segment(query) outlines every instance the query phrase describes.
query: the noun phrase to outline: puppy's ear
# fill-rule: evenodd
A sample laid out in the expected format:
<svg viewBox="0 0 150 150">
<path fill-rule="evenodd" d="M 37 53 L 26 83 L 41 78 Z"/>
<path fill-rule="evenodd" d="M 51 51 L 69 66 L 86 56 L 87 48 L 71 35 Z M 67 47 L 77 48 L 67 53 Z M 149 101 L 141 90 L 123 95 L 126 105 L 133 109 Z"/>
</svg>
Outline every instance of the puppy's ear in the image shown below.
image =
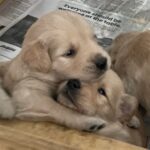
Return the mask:
<svg viewBox="0 0 150 150">
<path fill-rule="evenodd" d="M 138 103 L 137 99 L 133 96 L 127 94 L 123 94 L 121 98 L 121 99 L 117 105 L 117 110 L 116 115 L 117 113 L 117 118 L 122 122 L 127 122 L 131 119 L 135 112 L 137 108 L 138 104 Z"/>
<path fill-rule="evenodd" d="M 23 50 L 24 51 L 22 57 L 23 61 L 32 69 L 36 71 L 38 71 L 46 73 L 50 70 L 51 66 L 51 62 L 50 57 L 48 51 L 48 46 L 40 39 L 39 39 L 35 41 L 26 46 Z"/>
</svg>

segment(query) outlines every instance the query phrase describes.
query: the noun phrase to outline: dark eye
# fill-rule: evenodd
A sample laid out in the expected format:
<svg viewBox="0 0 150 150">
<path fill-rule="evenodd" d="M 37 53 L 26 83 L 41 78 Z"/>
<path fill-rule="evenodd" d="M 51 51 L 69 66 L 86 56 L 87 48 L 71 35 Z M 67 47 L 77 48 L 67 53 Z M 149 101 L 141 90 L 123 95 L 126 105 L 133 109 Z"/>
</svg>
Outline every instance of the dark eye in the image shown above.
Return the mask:
<svg viewBox="0 0 150 150">
<path fill-rule="evenodd" d="M 76 50 L 74 49 L 70 49 L 63 55 L 67 57 L 72 57 L 76 54 Z"/>
<path fill-rule="evenodd" d="M 98 90 L 99 94 L 102 94 L 100 95 L 106 96 L 106 93 L 104 89 L 103 88 L 99 88 Z"/>
</svg>

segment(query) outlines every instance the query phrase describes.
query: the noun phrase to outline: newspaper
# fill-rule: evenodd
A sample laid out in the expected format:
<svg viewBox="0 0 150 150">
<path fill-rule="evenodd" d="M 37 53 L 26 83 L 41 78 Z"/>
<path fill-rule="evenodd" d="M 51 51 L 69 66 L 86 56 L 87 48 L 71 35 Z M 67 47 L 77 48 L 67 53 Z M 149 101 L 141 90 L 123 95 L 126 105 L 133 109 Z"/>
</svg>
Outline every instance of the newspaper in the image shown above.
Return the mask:
<svg viewBox="0 0 150 150">
<path fill-rule="evenodd" d="M 149 25 L 150 19 L 150 0 L 74 0 L 68 1 L 64 0 L 66 1 L 61 1 L 58 6 L 59 9 L 64 10 L 68 10 L 79 13 L 80 14 L 86 18 L 87 18 L 94 28 L 95 29 L 95 33 L 97 36 L 101 45 L 105 47 L 109 45 L 110 45 L 111 41 L 120 33 L 123 32 L 143 30 L 150 28 L 150 23 Z"/>
<path fill-rule="evenodd" d="M 93 27 L 98 40 L 99 44 L 105 48 L 110 45 L 115 37 L 122 32 L 137 31 L 142 31 L 150 29 L 150 0 L 0 0 L 0 61 L 10 60 L 16 56 L 21 50 L 22 43 L 24 39 L 24 36 L 28 29 L 38 18 L 47 13 L 53 10 L 68 10 L 79 14 L 86 18 Z"/>
<path fill-rule="evenodd" d="M 25 0 L 3 0 L 4 2 L 0 6 L 0 60 L 7 59 L 12 59 L 20 51 L 23 39 L 24 39 L 24 35 L 29 27 L 41 16 L 46 13 L 50 11 L 58 9 L 63 10 L 67 10 L 72 11 L 78 13 L 86 18 L 90 22 L 93 27 L 99 43 L 104 47 L 106 47 L 110 45 L 112 41 L 118 34 L 122 32 L 135 31 L 142 31 L 150 28 L 150 0 L 41 0 Z M 5 59 L 4 56 L 8 56 Z"/>
<path fill-rule="evenodd" d="M 13 58 L 19 53 L 20 49 L 19 45 L 14 43 L 18 43 L 15 41 L 22 42 L 23 40 L 23 32 L 25 32 L 25 28 L 23 27 L 26 25 L 21 26 L 24 22 L 19 26 L 15 25 L 22 19 L 27 16 L 29 12 L 35 8 L 41 1 L 42 0 L 3 0 L 0 4 L 0 61 L 9 60 Z M 30 21 L 31 22 L 26 22 L 26 24 L 28 24 L 32 22 Z M 14 31 L 15 29 L 15 33 Z M 16 29 L 15 27 L 16 26 Z"/>
</svg>

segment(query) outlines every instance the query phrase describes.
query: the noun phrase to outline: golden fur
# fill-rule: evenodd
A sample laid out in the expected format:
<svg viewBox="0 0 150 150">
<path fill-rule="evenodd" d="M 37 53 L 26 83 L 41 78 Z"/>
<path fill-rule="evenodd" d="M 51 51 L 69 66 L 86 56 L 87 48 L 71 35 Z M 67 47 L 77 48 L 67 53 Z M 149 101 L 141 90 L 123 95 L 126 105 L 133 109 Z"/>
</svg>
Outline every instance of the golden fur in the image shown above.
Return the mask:
<svg viewBox="0 0 150 150">
<path fill-rule="evenodd" d="M 15 105 L 6 92 L 3 88 L 2 86 L 1 79 L 0 82 L 0 116 L 1 118 L 5 118 L 9 119 L 13 118 L 16 112 L 15 107 Z"/>
<path fill-rule="evenodd" d="M 112 66 L 115 71 L 116 71 L 123 81 L 127 92 L 135 96 L 138 100 L 141 105 L 146 109 L 148 117 L 149 115 L 150 117 L 150 85 L 150 76 L 149 78 L 150 72 L 150 66 L 149 68 L 150 60 L 150 31 L 146 31 L 144 32 L 134 32 L 124 33 L 118 36 L 114 41 L 111 47 L 109 48 L 110 54 L 112 58 Z"/>
<path fill-rule="evenodd" d="M 106 122 L 99 118 L 86 116 L 66 108 L 59 104 L 54 101 L 53 96 L 55 96 L 55 91 L 59 82 L 71 78 L 78 78 L 82 80 L 94 80 L 98 78 L 110 67 L 110 59 L 108 55 L 96 42 L 94 38 L 94 34 L 91 28 L 84 19 L 80 16 L 76 14 L 65 11 L 54 11 L 42 17 L 35 23 L 31 27 L 27 33 L 24 40 L 21 53 L 9 63 L 6 63 L 6 67 L 3 63 L 2 68 L 0 75 L 3 76 L 3 86 L 7 91 L 10 95 L 12 100 L 16 106 L 16 113 L 15 117 L 21 119 L 25 120 L 46 121 L 53 121 L 57 123 L 82 130 L 89 130 L 95 124 L 98 128 Z M 99 63 L 96 67 L 95 61 L 99 61 L 102 57 L 106 59 L 106 66 L 101 69 Z"/>
<path fill-rule="evenodd" d="M 136 98 L 125 93 L 122 81 L 121 80 L 117 74 L 111 70 L 109 70 L 105 72 L 105 73 L 100 79 L 94 82 L 80 82 L 77 80 L 70 80 L 62 83 L 59 88 L 58 90 L 58 94 L 57 101 L 63 105 L 64 105 L 77 111 L 90 116 L 96 116 L 108 121 L 109 122 L 107 126 L 97 132 L 98 134 L 106 136 L 138 145 L 142 145 L 142 140 L 140 136 L 141 136 L 138 130 L 139 129 L 130 129 L 129 125 L 135 127 L 139 127 L 139 120 L 134 116 L 137 106 L 137 102 Z"/>
</svg>

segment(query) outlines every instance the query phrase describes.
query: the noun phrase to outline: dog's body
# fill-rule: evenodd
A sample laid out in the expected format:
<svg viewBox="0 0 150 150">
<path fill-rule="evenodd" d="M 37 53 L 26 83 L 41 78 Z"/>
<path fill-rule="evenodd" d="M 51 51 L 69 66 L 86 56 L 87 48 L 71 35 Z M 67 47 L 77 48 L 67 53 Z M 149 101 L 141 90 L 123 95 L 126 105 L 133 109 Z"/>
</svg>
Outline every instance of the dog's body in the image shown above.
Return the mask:
<svg viewBox="0 0 150 150">
<path fill-rule="evenodd" d="M 106 127 L 102 129 L 97 132 L 98 134 L 107 136 L 113 138 L 131 143 L 138 145 L 142 145 L 142 141 L 138 129 L 130 129 L 129 124 L 132 126 L 138 127 L 139 123 L 137 119 L 134 115 L 137 106 L 137 102 L 136 98 L 125 93 L 124 90 L 123 84 L 121 80 L 117 75 L 116 73 L 111 70 L 108 70 L 100 79 L 94 82 L 85 83 L 78 80 L 70 80 L 63 83 L 59 86 L 57 101 L 61 104 L 87 115 L 92 116 L 96 116 L 102 118 L 103 118 L 109 122 L 109 123 Z"/>
<path fill-rule="evenodd" d="M 44 16 L 31 26 L 25 37 L 21 53 L 15 58 L 10 62 L 5 63 L 0 65 L 3 67 L 0 71 L 0 74 L 3 78 L 3 86 L 7 91 L 10 95 L 12 100 L 16 106 L 16 113 L 15 117 L 26 120 L 45 121 L 53 121 L 57 123 L 82 130 L 90 130 L 91 126 L 95 125 L 98 127 L 106 123 L 105 121 L 99 118 L 91 117 L 78 113 L 62 106 L 54 101 L 53 97 L 58 84 L 62 81 L 71 78 L 79 78 L 82 80 L 93 80 L 97 78 L 107 70 L 110 66 L 110 59 L 106 52 L 100 47 L 98 45 L 93 37 L 93 33 L 91 29 L 84 19 L 80 16 L 76 14 L 67 12 L 60 11 L 56 11 Z"/>
<path fill-rule="evenodd" d="M 127 92 L 133 95 L 138 99 L 140 104 L 146 109 L 148 117 L 150 114 L 150 76 L 149 78 L 150 72 L 150 66 L 149 68 L 150 60 L 150 31 L 146 31 L 144 32 L 135 32 L 125 33 L 118 36 L 114 41 L 111 47 L 109 48 L 111 57 L 112 57 L 113 69 L 116 71 L 123 81 Z"/>
</svg>

